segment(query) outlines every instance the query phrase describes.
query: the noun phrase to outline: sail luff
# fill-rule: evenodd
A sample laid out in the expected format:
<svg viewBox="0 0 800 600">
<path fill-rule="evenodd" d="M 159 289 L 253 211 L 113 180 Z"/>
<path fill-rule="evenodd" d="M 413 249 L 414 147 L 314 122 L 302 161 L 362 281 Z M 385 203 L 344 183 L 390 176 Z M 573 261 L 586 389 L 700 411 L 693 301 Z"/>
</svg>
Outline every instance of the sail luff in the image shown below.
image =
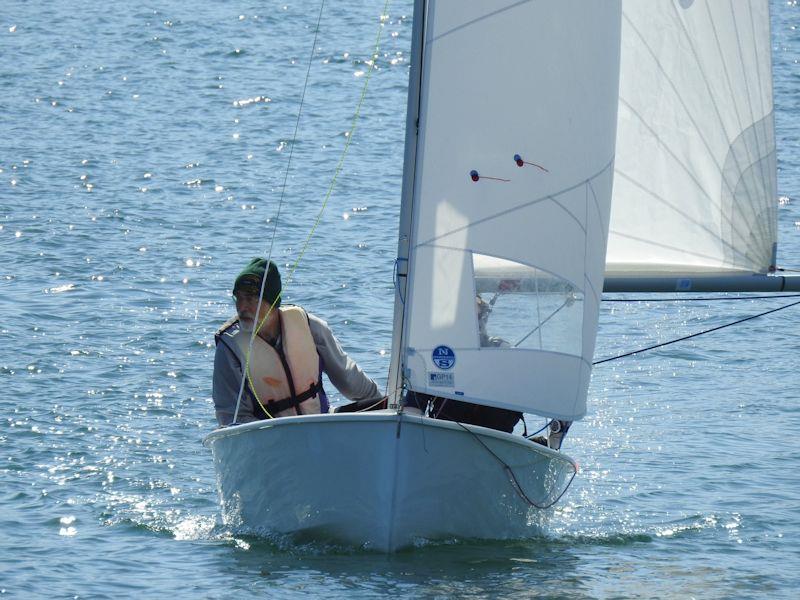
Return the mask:
<svg viewBox="0 0 800 600">
<path fill-rule="evenodd" d="M 407 295 L 409 254 L 412 229 L 415 179 L 422 66 L 424 21 L 427 0 L 415 0 L 412 28 L 411 59 L 407 105 L 406 130 L 402 191 L 397 254 L 395 273 L 395 295 L 391 358 L 387 387 L 390 408 L 400 405 L 402 390 L 404 322 L 405 318 L 405 299 Z"/>
</svg>

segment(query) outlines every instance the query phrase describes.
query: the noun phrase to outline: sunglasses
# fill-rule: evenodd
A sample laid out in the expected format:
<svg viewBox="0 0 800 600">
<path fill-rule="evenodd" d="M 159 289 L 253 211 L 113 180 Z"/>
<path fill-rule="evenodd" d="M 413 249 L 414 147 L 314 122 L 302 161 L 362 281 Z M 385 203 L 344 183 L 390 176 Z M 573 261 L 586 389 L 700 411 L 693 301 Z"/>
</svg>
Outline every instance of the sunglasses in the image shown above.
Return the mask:
<svg viewBox="0 0 800 600">
<path fill-rule="evenodd" d="M 240 301 L 245 302 L 257 302 L 259 298 L 259 295 L 258 291 L 246 290 L 239 290 L 234 292 L 232 296 L 233 300 L 235 303 Z"/>
</svg>

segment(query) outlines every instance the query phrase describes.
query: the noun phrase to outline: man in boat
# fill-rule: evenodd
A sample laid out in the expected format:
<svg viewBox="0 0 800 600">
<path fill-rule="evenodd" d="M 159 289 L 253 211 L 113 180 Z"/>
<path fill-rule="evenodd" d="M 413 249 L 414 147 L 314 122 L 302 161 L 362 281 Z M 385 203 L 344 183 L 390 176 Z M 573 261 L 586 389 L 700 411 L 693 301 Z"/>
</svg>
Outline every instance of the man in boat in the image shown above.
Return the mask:
<svg viewBox="0 0 800 600">
<path fill-rule="evenodd" d="M 338 390 L 354 403 L 336 410 L 352 411 L 385 407 L 385 400 L 377 386 L 344 351 L 326 323 L 298 306 L 281 306 L 281 279 L 276 264 L 263 258 L 253 258 L 236 278 L 233 289 L 237 315 L 224 324 L 215 335 L 216 347 L 212 392 L 218 423 L 223 426 L 239 423 L 283 416 L 329 412 L 329 403 L 321 382 L 323 371 Z M 236 410 L 245 364 L 248 372 L 237 415 Z M 253 328 L 257 332 L 249 351 Z M 263 289 L 260 307 L 259 296 Z"/>
</svg>

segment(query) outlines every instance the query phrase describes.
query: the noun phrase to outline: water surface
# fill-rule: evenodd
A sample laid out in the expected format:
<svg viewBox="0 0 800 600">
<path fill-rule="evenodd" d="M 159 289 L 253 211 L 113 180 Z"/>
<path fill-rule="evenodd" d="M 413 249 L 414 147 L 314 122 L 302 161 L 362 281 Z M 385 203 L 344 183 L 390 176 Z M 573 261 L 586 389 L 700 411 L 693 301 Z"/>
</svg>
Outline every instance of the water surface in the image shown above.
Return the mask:
<svg viewBox="0 0 800 600">
<path fill-rule="evenodd" d="M 797 388 L 800 311 L 794 308 L 708 336 L 596 368 L 590 394 L 590 414 L 571 431 L 567 451 L 581 463 L 581 472 L 541 537 L 513 542 L 454 542 L 419 548 L 388 557 L 350 548 L 243 537 L 221 523 L 211 456 L 199 441 L 214 425 L 210 383 L 214 331 L 232 312 L 230 284 L 243 263 L 269 247 L 319 8 L 312 3 L 118 2 L 81 6 L 62 0 L 43 4 L 7 0 L 0 9 L 0 394 L 0 593 L 13 597 L 331 597 L 469 597 L 791 597 L 800 584 L 800 451 L 794 437 L 800 428 Z M 387 372 L 412 8 L 409 1 L 392 3 L 384 22 L 381 49 L 347 160 L 306 253 L 287 288 L 287 297 L 328 320 L 349 353 L 383 385 Z M 359 100 L 383 3 L 350 1 L 325 6 L 272 253 L 284 267 L 294 263 L 323 204 Z M 800 11 L 795 1 L 772 3 L 780 197 L 780 263 L 800 268 L 800 120 Z M 604 304 L 597 353 L 600 358 L 721 324 L 789 301 L 775 300 L 687 303 Z"/>
</svg>

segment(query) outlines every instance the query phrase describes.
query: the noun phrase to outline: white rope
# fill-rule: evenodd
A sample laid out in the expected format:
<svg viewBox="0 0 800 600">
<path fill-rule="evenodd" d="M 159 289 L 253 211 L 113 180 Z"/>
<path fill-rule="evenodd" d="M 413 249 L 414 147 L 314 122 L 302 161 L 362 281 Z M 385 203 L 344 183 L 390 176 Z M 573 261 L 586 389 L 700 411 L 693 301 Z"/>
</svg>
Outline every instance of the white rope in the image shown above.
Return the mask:
<svg viewBox="0 0 800 600">
<path fill-rule="evenodd" d="M 262 277 L 253 330 L 251 331 L 245 363 L 242 367 L 242 376 L 232 424 L 236 424 L 246 381 L 249 359 L 251 355 L 255 338 L 274 308 L 275 304 L 281 296 L 280 292 L 262 321 L 256 324 L 262 303 L 263 295 L 275 240 L 278 222 L 282 206 L 294 148 L 296 140 L 312 63 L 315 52 L 317 41 L 325 0 L 321 2 L 311 50 L 308 61 L 307 69 L 302 92 L 285 172 L 272 234 L 267 252 L 267 260 L 264 277 Z"/>
</svg>

